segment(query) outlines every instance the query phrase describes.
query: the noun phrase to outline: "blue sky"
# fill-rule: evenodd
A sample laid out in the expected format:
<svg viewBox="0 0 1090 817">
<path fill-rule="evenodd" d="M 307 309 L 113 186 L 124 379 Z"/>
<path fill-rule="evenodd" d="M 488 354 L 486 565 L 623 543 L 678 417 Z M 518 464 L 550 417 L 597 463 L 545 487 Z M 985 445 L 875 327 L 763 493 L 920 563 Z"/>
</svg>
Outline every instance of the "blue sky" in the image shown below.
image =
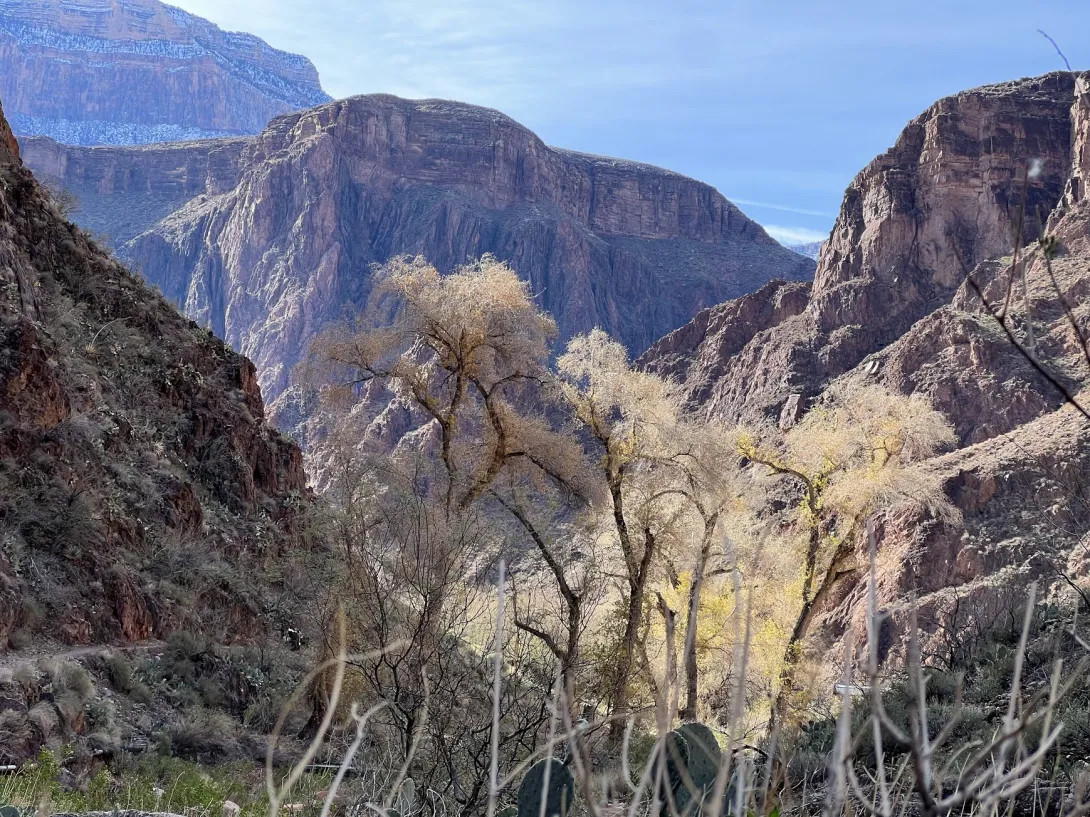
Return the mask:
<svg viewBox="0 0 1090 817">
<path fill-rule="evenodd" d="M 382 91 L 412 98 L 443 97 L 497 108 L 531 128 L 551 145 L 655 163 L 711 183 L 785 243 L 823 238 L 832 226 L 844 189 L 856 172 L 893 142 L 905 124 L 937 98 L 969 87 L 1062 69 L 1062 60 L 1036 29 L 1051 33 L 1076 69 L 1090 69 L 1090 1 L 856 0 L 837 2 L 778 0 L 627 0 L 231 0 L 170 0 L 229 29 L 250 31 L 277 47 L 305 54 L 317 65 L 325 89 L 335 97 Z"/>
</svg>

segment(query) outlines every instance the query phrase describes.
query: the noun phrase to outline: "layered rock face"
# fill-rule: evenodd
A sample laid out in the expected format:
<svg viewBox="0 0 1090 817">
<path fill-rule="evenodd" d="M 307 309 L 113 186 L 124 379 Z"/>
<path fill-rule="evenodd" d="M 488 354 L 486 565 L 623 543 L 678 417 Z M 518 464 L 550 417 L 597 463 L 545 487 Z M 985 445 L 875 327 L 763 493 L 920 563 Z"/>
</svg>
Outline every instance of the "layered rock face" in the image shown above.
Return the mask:
<svg viewBox="0 0 1090 817">
<path fill-rule="evenodd" d="M 1059 572 L 1083 578 L 1090 569 L 1080 545 L 1090 514 L 1078 498 L 1090 485 L 1089 427 L 1041 372 L 1017 350 L 966 279 L 969 272 L 992 308 L 1002 309 L 1010 283 L 1014 237 L 1022 220 L 1027 289 L 1025 300 L 1016 285 L 1009 307 L 1018 341 L 1029 344 L 1028 322 L 1032 322 L 1037 360 L 1075 392 L 1090 379 L 1090 366 L 1081 343 L 1089 327 L 1082 305 L 1090 292 L 1090 212 L 1082 181 L 1090 168 L 1090 87 L 1085 76 L 1054 74 L 966 92 L 940 101 L 910 124 L 893 149 L 871 163 L 850 185 L 830 241 L 823 247 L 810 295 L 785 284 L 771 284 L 753 296 L 712 308 L 652 347 L 642 361 L 650 369 L 681 378 L 694 413 L 731 420 L 770 420 L 789 424 L 831 385 L 851 381 L 881 383 L 898 392 L 925 394 L 955 425 L 959 448 L 928 463 L 966 519 L 963 527 L 944 526 L 924 518 L 890 518 L 882 521 L 881 603 L 900 611 L 911 592 L 917 594 L 926 627 L 949 627 L 953 613 L 978 615 L 1003 587 L 1012 588 L 1010 602 L 1020 605 L 1027 582 L 1037 577 L 1060 592 Z M 858 576 L 846 582 L 835 606 L 826 611 L 825 642 L 852 626 L 864 633 L 865 595 Z M 1048 263 L 1038 241 L 1042 223 L 1060 250 Z"/>
<path fill-rule="evenodd" d="M 685 381 L 697 410 L 714 417 L 776 417 L 792 392 L 812 399 L 830 381 L 905 334 L 914 323 L 951 301 L 964 280 L 963 267 L 1010 252 L 1020 209 L 1023 180 L 1030 166 L 1025 224 L 1027 238 L 1060 200 L 1071 171 L 1072 129 L 1070 115 L 1075 80 L 1072 74 L 1059 73 L 969 91 L 941 100 L 908 125 L 894 147 L 868 165 L 850 184 L 831 236 L 821 251 L 807 308 L 772 327 L 761 327 L 738 349 L 738 326 L 725 320 L 731 306 L 714 307 L 724 319 L 698 318 L 704 325 L 722 327 L 719 333 L 680 332 L 662 339 L 648 352 L 644 363 L 653 370 L 672 367 L 678 356 L 709 362 L 691 369 Z"/>
<path fill-rule="evenodd" d="M 73 194 L 71 217 L 103 243 L 117 250 L 201 193 L 215 195 L 231 189 L 237 184 L 241 155 L 248 142 L 241 138 L 168 143 L 137 146 L 70 146 L 40 136 L 22 138 L 22 158 L 38 178 L 52 189 Z"/>
<path fill-rule="evenodd" d="M 148 0 L 5 0 L 0 5 L 0 98 L 4 98 L 12 127 L 18 135 L 41 134 L 72 144 L 133 144 L 259 132 L 273 116 L 328 101 L 313 65 L 305 57 L 278 51 L 252 35 L 223 31 L 211 23 L 172 6 Z"/>
<path fill-rule="evenodd" d="M 367 95 L 278 118 L 240 151 L 236 186 L 224 193 L 220 186 L 233 172 L 216 171 L 214 185 L 206 168 L 214 157 L 234 156 L 234 144 L 220 143 L 201 158 L 180 149 L 170 160 L 206 191 L 119 250 L 176 304 L 256 362 L 266 397 L 274 398 L 288 386 L 290 369 L 322 326 L 368 301 L 373 265 L 400 254 L 422 254 L 444 271 L 488 252 L 512 263 L 559 322 L 562 339 L 600 325 L 638 352 L 709 305 L 754 290 L 771 278 L 809 279 L 813 263 L 781 247 L 710 186 L 658 168 L 553 149 L 517 123 L 494 111 L 444 101 L 414 101 Z M 123 186 L 135 167 L 158 163 L 166 151 L 122 151 L 124 159 L 99 151 L 66 151 L 67 162 L 28 145 L 32 165 L 61 176 L 60 166 L 81 168 L 83 189 Z M 114 199 L 123 207 L 125 190 Z"/>
<path fill-rule="evenodd" d="M 293 546 L 306 489 L 300 450 L 263 423 L 264 408 L 253 365 L 178 312 L 60 215 L 55 204 L 22 163 L 0 115 L 0 543 L 0 650 L 17 629 L 77 643 L 141 640 L 183 629 L 242 639 L 273 624 L 262 607 L 261 567 Z"/>
</svg>

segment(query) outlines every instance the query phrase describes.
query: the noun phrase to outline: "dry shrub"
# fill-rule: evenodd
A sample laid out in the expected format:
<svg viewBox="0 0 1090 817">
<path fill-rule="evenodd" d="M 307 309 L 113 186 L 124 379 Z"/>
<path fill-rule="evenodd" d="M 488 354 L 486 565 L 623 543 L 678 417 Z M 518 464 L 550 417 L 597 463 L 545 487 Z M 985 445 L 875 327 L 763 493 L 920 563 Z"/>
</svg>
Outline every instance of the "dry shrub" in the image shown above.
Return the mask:
<svg viewBox="0 0 1090 817">
<path fill-rule="evenodd" d="M 19 710 L 8 710 L 0 713 L 0 763 L 19 765 L 31 758 L 37 753 L 40 743 L 27 713 Z"/>
<path fill-rule="evenodd" d="M 184 717 L 181 721 L 169 729 L 171 753 L 176 756 L 203 763 L 219 763 L 241 759 L 245 754 L 239 740 L 237 723 L 226 714 L 206 709 L 199 709 Z"/>
<path fill-rule="evenodd" d="M 32 707 L 29 712 L 29 718 L 43 741 L 48 741 L 55 737 L 60 731 L 61 725 L 61 718 L 57 708 L 48 702 L 40 702 Z"/>
</svg>

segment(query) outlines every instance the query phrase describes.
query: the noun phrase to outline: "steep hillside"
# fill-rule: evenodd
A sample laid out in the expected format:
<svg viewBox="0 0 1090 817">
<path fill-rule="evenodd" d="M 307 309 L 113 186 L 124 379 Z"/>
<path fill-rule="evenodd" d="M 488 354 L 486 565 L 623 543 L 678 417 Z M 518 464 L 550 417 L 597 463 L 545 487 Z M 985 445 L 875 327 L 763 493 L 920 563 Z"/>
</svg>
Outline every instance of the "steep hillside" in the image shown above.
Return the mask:
<svg viewBox="0 0 1090 817">
<path fill-rule="evenodd" d="M 888 558 L 881 582 L 884 603 L 896 606 L 917 591 L 933 628 L 948 619 L 962 597 L 962 614 L 1003 585 L 1017 588 L 1033 577 L 1062 589 L 1062 575 L 1085 577 L 1090 569 L 1080 544 L 1090 516 L 1081 497 L 1090 484 L 1085 441 L 1090 430 L 1052 384 L 1018 351 L 966 281 L 966 266 L 994 309 L 1002 309 L 1011 275 L 1011 256 L 1024 196 L 1028 297 L 1039 361 L 1076 391 L 1090 372 L 1064 304 L 1071 305 L 1084 338 L 1088 325 L 1083 305 L 1090 282 L 1090 218 L 1082 182 L 1088 170 L 1087 137 L 1090 127 L 1087 77 L 1064 73 L 972 90 L 939 101 L 910 124 L 890 151 L 873 161 L 849 186 L 830 241 L 823 247 L 813 286 L 773 282 L 754 295 L 715 307 L 654 345 L 642 360 L 645 367 L 681 380 L 693 411 L 705 416 L 791 424 L 834 383 L 879 381 L 897 392 L 926 394 L 956 427 L 960 447 L 928 464 L 944 478 L 947 493 L 966 516 L 964 530 L 914 518 L 885 520 L 882 547 Z M 838 607 L 828 610 L 830 638 L 854 619 L 861 633 L 862 598 L 856 575 L 843 586 Z M 1050 275 L 1038 237 L 1045 221 L 1058 249 Z M 1027 343 L 1025 302 L 1019 294 L 1010 305 L 1018 338 Z"/>
<path fill-rule="evenodd" d="M 144 150 L 67 148 L 28 141 L 27 160 L 35 170 L 61 181 L 85 202 L 79 219 L 124 236 L 131 227 L 111 229 L 103 212 L 125 213 L 133 192 L 164 202 L 180 187 L 204 192 L 119 250 L 186 313 L 256 361 L 265 395 L 273 400 L 287 387 L 290 369 L 322 325 L 368 300 L 372 265 L 400 254 L 422 254 L 445 271 L 484 253 L 494 253 L 529 279 L 543 306 L 557 317 L 563 338 L 602 325 L 637 352 L 713 303 L 751 291 L 772 277 L 809 279 L 813 263 L 785 249 L 710 186 L 655 167 L 550 148 L 528 130 L 496 111 L 450 102 L 405 100 L 381 95 L 354 98 L 276 119 L 236 155 L 236 143 Z M 206 168 L 216 156 L 215 183 Z M 226 179 L 238 177 L 237 185 L 226 191 Z"/>
<path fill-rule="evenodd" d="M 65 142 L 79 144 L 132 144 L 258 132 L 273 116 L 328 101 L 313 65 L 305 57 L 278 51 L 252 35 L 222 31 L 211 23 L 175 7 L 152 0 L 3 0 L 0 4 L 0 98 L 4 99 L 13 129 L 19 135 L 44 134 Z"/>
<path fill-rule="evenodd" d="M 139 641 L 181 630 L 214 633 L 218 639 L 244 640 L 277 625 L 278 578 L 266 573 L 297 540 L 298 518 L 306 497 L 300 450 L 263 424 L 264 407 L 252 364 L 186 318 L 61 217 L 53 201 L 22 164 L 5 121 L 0 114 L 0 591 L 0 648 L 51 637 L 71 644 Z"/>
</svg>

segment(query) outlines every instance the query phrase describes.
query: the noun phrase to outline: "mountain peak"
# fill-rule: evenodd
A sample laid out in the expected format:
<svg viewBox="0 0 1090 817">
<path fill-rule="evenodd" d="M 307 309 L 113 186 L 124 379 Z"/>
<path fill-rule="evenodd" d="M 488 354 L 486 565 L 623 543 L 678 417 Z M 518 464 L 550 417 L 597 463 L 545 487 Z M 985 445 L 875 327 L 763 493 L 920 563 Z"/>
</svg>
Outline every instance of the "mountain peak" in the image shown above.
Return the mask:
<svg viewBox="0 0 1090 817">
<path fill-rule="evenodd" d="M 149 0 L 0 0 L 0 96 L 6 101 L 12 128 L 19 135 L 48 135 L 60 141 L 77 144 L 115 144 L 142 143 L 256 133 L 277 115 L 330 100 L 321 88 L 316 69 L 307 58 L 275 49 L 254 35 L 223 31 L 212 23 L 176 7 Z"/>
</svg>

